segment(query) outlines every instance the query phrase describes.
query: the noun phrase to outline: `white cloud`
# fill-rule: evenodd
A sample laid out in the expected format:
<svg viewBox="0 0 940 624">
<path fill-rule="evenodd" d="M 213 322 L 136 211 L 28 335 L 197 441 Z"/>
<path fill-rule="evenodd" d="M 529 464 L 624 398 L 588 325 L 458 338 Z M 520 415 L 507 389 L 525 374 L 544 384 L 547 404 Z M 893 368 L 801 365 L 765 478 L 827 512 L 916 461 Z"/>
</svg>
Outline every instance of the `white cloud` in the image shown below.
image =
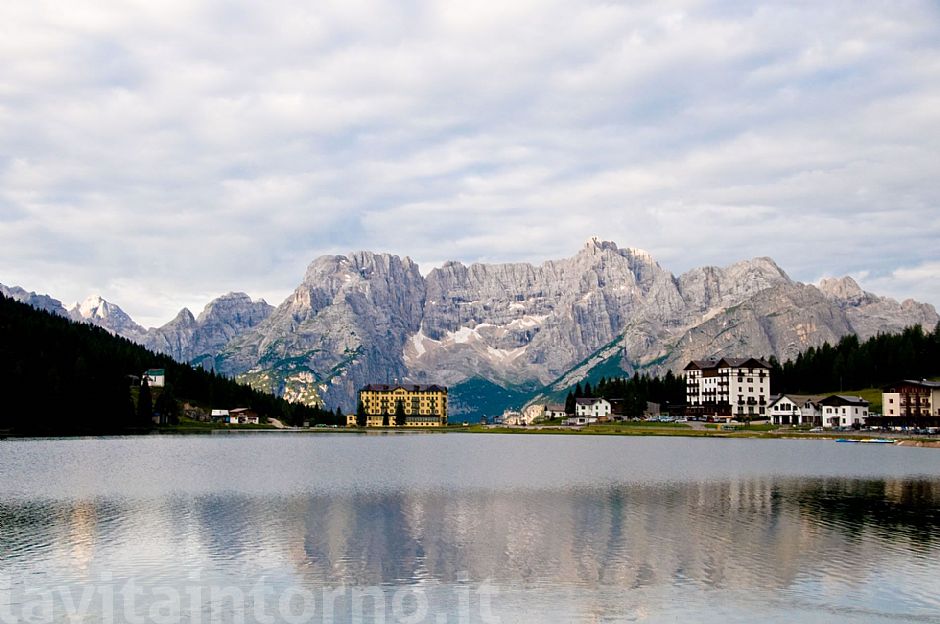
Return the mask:
<svg viewBox="0 0 940 624">
<path fill-rule="evenodd" d="M 315 255 L 366 249 L 411 255 L 427 270 L 438 260 L 540 260 L 572 254 L 592 234 L 648 250 L 669 270 L 770 254 L 795 278 L 810 281 L 819 274 L 903 276 L 872 282 L 893 296 L 917 296 L 940 304 L 937 289 L 920 287 L 936 264 L 940 208 L 940 8 L 925 0 L 884 4 L 720 3 L 695 0 L 620 4 L 586 1 L 408 4 L 375 1 L 299 2 L 135 2 L 14 0 L 0 4 L 0 19 L 7 27 L 0 48 L 0 280 L 73 301 L 97 290 L 147 325 L 166 322 L 183 303 L 197 310 L 213 295 L 240 289 L 277 303 L 296 284 Z M 905 267 L 927 267 L 921 281 L 903 278 Z"/>
</svg>

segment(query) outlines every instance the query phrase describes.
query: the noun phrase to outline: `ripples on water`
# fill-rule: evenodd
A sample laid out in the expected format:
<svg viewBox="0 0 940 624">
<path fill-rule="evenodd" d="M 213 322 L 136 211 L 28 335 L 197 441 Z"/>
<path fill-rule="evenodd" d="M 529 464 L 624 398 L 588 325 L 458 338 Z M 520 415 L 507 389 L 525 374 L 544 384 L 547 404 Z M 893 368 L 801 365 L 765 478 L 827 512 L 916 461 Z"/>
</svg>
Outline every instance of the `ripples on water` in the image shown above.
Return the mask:
<svg viewBox="0 0 940 624">
<path fill-rule="evenodd" d="M 391 597 L 398 587 L 421 590 L 429 605 L 426 621 L 486 621 L 479 589 L 493 589 L 492 612 L 504 622 L 740 621 L 937 621 L 940 568 L 940 454 L 924 449 L 878 448 L 810 442 L 453 435 L 351 436 L 254 435 L 234 436 L 12 441 L 0 442 L 0 623 L 6 594 L 8 610 L 23 609 L 43 591 L 133 583 L 142 588 L 141 613 L 156 606 L 155 589 L 233 588 L 245 595 L 260 583 L 274 598 L 346 588 L 375 588 Z M 202 617 L 252 621 L 251 601 L 205 600 Z M 341 600 L 336 621 L 381 621 L 357 614 Z M 186 604 L 168 620 L 199 621 Z M 311 621 L 323 621 L 322 599 Z"/>
</svg>

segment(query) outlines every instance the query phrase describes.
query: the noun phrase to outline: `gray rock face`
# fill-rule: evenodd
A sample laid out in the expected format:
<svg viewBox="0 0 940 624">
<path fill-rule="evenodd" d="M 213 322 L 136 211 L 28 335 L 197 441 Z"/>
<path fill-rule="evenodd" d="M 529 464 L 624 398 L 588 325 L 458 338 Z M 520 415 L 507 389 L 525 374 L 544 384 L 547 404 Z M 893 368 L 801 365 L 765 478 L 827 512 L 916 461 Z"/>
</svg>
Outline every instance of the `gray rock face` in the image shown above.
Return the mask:
<svg viewBox="0 0 940 624">
<path fill-rule="evenodd" d="M 185 308 L 174 320 L 158 329 L 143 330 L 113 305 L 99 300 L 86 302 L 74 314 L 183 361 L 195 361 L 293 400 L 354 409 L 357 389 L 366 383 L 403 382 L 455 385 L 478 377 L 516 391 L 560 390 L 569 387 L 597 368 L 629 374 L 639 369 L 657 373 L 681 369 L 689 360 L 712 356 L 775 356 L 783 361 L 808 348 L 855 332 L 863 340 L 879 332 L 894 332 L 916 323 L 932 329 L 940 319 L 933 306 L 908 300 L 901 303 L 865 292 L 850 278 L 823 280 L 818 287 L 793 281 L 770 258 L 756 258 L 723 267 L 699 267 L 677 277 L 662 268 L 646 252 L 592 239 L 574 257 L 540 264 L 470 264 L 448 262 L 423 278 L 410 258 L 365 252 L 321 257 L 310 264 L 300 286 L 277 309 L 237 292 L 213 300 L 196 319 Z"/>
<path fill-rule="evenodd" d="M 10 287 L 0 284 L 0 294 L 19 302 L 27 304 L 37 309 L 68 317 L 68 312 L 65 308 L 62 302 L 47 295 L 42 295 L 29 291 L 17 286 Z"/>
<path fill-rule="evenodd" d="M 404 380 L 409 372 L 403 362 L 403 344 L 419 329 L 425 300 L 425 282 L 411 259 L 389 255 L 360 252 L 344 256 L 328 256 L 317 259 L 309 266 L 302 284 L 264 321 L 255 328 L 232 341 L 216 359 L 219 370 L 227 374 L 240 374 L 246 382 L 284 395 L 293 400 L 340 405 L 353 409 L 356 390 L 367 382 Z"/>
<path fill-rule="evenodd" d="M 675 278 L 645 252 L 591 239 L 574 257 L 535 265 L 523 263 L 486 265 L 449 262 L 422 278 L 409 258 L 364 253 L 320 258 L 310 265 L 302 285 L 263 323 L 230 343 L 218 358 L 221 370 L 290 396 L 354 409 L 356 389 L 368 382 L 400 381 L 454 385 L 477 376 L 507 387 L 568 387 L 596 366 L 615 360 L 626 374 L 641 368 L 655 372 L 681 368 L 690 359 L 714 355 L 774 355 L 782 359 L 852 332 L 864 339 L 878 331 L 894 331 L 916 322 L 931 327 L 939 320 L 931 305 L 898 302 L 863 293 L 850 281 L 816 287 L 792 281 L 770 258 L 758 258 L 724 267 L 703 267 Z"/>
<path fill-rule="evenodd" d="M 263 300 L 253 301 L 246 293 L 228 293 L 208 303 L 198 318 L 194 318 L 191 312 L 185 308 L 171 321 L 162 327 L 149 330 L 145 343 L 150 349 L 168 354 L 180 361 L 201 363 L 211 367 L 214 363 L 214 356 L 233 339 L 260 323 L 270 315 L 274 308 Z"/>
<path fill-rule="evenodd" d="M 828 299 L 844 312 L 854 331 L 863 339 L 873 336 L 880 332 L 897 332 L 910 325 L 917 323 L 929 329 L 936 324 L 937 313 L 933 306 L 908 299 L 901 302 L 863 291 L 851 277 L 844 277 L 840 279 L 825 279 L 820 282 L 819 289 Z"/>
<path fill-rule="evenodd" d="M 213 358 L 226 344 L 245 331 L 252 328 L 269 316 L 274 308 L 263 300 L 253 301 L 244 293 L 230 293 L 211 301 L 196 319 L 186 307 L 170 322 L 159 328 L 146 329 L 135 322 L 120 307 L 97 296 L 92 296 L 66 310 L 61 302 L 46 295 L 38 295 L 18 287 L 7 287 L 0 284 L 0 293 L 16 300 L 66 317 L 72 320 L 96 325 L 155 351 L 167 354 L 179 361 L 213 364 Z"/>
<path fill-rule="evenodd" d="M 615 340 L 629 323 L 651 306 L 667 317 L 683 306 L 673 278 L 643 251 L 617 248 L 613 243 L 590 240 L 574 258 L 540 264 L 464 265 L 452 262 L 430 272 L 427 279 L 427 301 L 420 333 L 410 339 L 404 356 L 414 379 L 452 384 L 475 374 L 502 384 L 547 384 L 578 361 L 603 345 Z"/>
</svg>

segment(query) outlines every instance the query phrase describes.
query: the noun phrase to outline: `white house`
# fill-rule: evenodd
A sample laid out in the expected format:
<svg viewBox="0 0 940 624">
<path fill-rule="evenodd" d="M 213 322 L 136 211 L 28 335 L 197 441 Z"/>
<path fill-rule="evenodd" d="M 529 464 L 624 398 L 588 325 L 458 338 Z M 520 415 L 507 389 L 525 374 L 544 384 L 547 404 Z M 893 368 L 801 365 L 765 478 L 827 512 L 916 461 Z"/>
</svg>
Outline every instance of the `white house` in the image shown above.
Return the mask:
<svg viewBox="0 0 940 624">
<path fill-rule="evenodd" d="M 822 426 L 827 428 L 836 427 L 843 427 L 864 426 L 868 416 L 868 401 L 858 396 L 832 395 L 819 402 L 822 412 Z"/>
<path fill-rule="evenodd" d="M 768 408 L 768 414 L 773 425 L 821 425 L 821 412 L 818 403 L 819 397 L 800 395 L 785 394 L 772 396 Z"/>
<path fill-rule="evenodd" d="M 147 384 L 151 387 L 165 387 L 165 369 L 149 369 L 143 373 L 142 378 L 147 379 Z"/>
<path fill-rule="evenodd" d="M 545 405 L 544 415 L 545 419 L 566 418 L 565 405 L 563 404 L 559 404 L 551 403 Z"/>
<path fill-rule="evenodd" d="M 230 415 L 229 410 L 223 409 L 212 409 L 210 415 L 210 419 L 213 421 L 229 422 Z"/>
<path fill-rule="evenodd" d="M 259 416 L 248 408 L 234 408 L 234 409 L 229 410 L 228 424 L 259 424 L 260 420 Z"/>
<path fill-rule="evenodd" d="M 593 398 L 587 397 L 576 399 L 576 417 L 584 417 L 598 419 L 609 419 L 611 412 L 611 403 L 602 398 Z"/>
</svg>

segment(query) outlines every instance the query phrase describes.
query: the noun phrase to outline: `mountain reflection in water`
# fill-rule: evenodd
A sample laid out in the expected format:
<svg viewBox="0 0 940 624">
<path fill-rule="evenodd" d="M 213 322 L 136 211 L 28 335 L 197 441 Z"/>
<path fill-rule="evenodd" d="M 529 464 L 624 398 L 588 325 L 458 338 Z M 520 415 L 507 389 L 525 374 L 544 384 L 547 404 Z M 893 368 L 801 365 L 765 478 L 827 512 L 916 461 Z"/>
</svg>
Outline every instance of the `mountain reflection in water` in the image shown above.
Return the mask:
<svg viewBox="0 0 940 624">
<path fill-rule="evenodd" d="M 100 492 L 87 496 L 0 496 L 0 573 L 20 598 L 31 588 L 95 584 L 105 576 L 117 584 L 129 579 L 144 587 L 182 586 L 187 582 L 248 588 L 262 580 L 273 588 L 398 587 L 450 588 L 488 584 L 497 590 L 493 609 L 505 622 L 532 621 L 751 621 L 755 619 L 793 621 L 863 621 L 930 621 L 940 610 L 935 582 L 940 572 L 940 479 L 924 476 L 874 478 L 747 475 L 716 480 L 676 478 L 647 482 L 568 483 L 562 474 L 554 486 L 525 487 L 514 481 L 502 488 L 474 484 L 464 487 L 300 488 L 268 494 L 251 489 L 184 487 L 160 493 Z"/>
</svg>

